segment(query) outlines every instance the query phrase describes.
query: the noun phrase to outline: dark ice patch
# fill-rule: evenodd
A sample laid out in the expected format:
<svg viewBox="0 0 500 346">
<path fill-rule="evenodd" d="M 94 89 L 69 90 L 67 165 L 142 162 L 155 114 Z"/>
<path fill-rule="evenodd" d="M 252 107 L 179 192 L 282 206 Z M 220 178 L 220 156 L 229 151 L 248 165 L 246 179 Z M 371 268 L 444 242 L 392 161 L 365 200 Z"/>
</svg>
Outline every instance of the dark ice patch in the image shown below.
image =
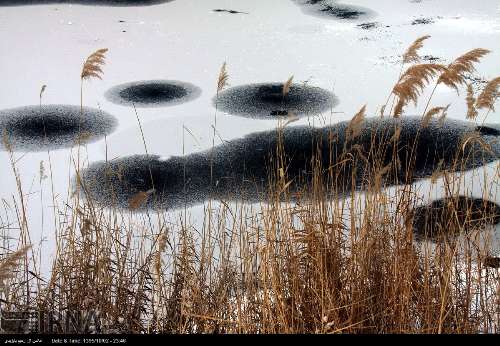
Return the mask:
<svg viewBox="0 0 500 346">
<path fill-rule="evenodd" d="M 148 6 L 166 3 L 170 2 L 175 0 L 0 0 L 0 6 L 20 6 L 27 5 L 66 4 L 91 5 L 104 6 Z"/>
<path fill-rule="evenodd" d="M 491 257 L 486 257 L 483 262 L 483 265 L 487 267 L 496 269 L 500 268 L 500 257 L 493 257 L 489 256 Z"/>
<path fill-rule="evenodd" d="M 330 92 L 321 88 L 298 84 L 292 84 L 289 91 L 285 96 L 283 93 L 283 83 L 260 83 L 239 86 L 227 89 L 219 93 L 218 97 L 214 97 L 213 102 L 221 111 L 231 114 L 246 117 L 263 119 L 285 117 L 293 114 L 297 116 L 314 116 L 329 110 L 338 104 L 337 98 Z"/>
<path fill-rule="evenodd" d="M 115 118 L 109 114 L 100 110 L 87 107 L 83 107 L 82 114 L 80 106 L 66 105 L 39 105 L 0 110 L 0 133 L 3 137 L 0 145 L 0 149 L 5 150 L 8 145 L 13 151 L 21 151 L 32 152 L 71 147 L 79 143 L 84 144 L 96 141 L 111 133 L 118 126 Z"/>
<path fill-rule="evenodd" d="M 389 55 L 387 56 L 381 56 L 380 55 L 379 60 L 385 64 L 396 65 L 401 65 L 403 61 L 403 56 L 401 55 Z M 440 57 L 438 57 L 431 55 L 423 55 L 422 57 L 421 55 L 421 60 L 430 63 L 436 63 L 445 64 L 446 60 Z"/>
<path fill-rule="evenodd" d="M 366 23 L 362 23 L 357 25 L 358 28 L 365 30 L 371 30 L 380 27 L 380 23 L 376 22 L 368 22 Z"/>
<path fill-rule="evenodd" d="M 420 18 L 413 20 L 411 23 L 411 25 L 427 25 L 435 23 L 435 20 L 432 18 Z"/>
<path fill-rule="evenodd" d="M 493 143 L 496 137 L 483 137 L 484 141 L 490 144 L 493 151 L 486 151 L 481 145 L 468 141 L 466 146 L 462 145 L 463 138 L 474 130 L 474 124 L 460 121 L 448 120 L 441 124 L 434 120 L 425 128 L 420 128 L 421 118 L 406 117 L 399 119 L 389 118 L 385 119 L 373 118 L 361 125 L 359 137 L 349 137 L 349 122 L 344 122 L 323 128 L 315 128 L 307 126 L 285 127 L 282 133 L 285 173 L 290 199 L 306 196 L 318 171 L 313 170 L 311 163 L 319 164 L 319 175 L 323 178 L 325 189 L 331 198 L 343 197 L 354 190 L 364 190 L 368 185 L 368 178 L 372 178 L 386 165 L 394 166 L 382 176 L 383 186 L 406 183 L 429 177 L 438 168 L 451 171 L 471 169 L 499 159 L 500 146 Z M 81 174 L 87 196 L 102 206 L 128 208 L 130 201 L 138 194 L 150 191 L 143 208 L 158 208 L 173 209 L 202 203 L 209 198 L 250 202 L 266 201 L 269 197 L 269 178 L 278 171 L 275 157 L 279 133 L 275 130 L 251 134 L 239 139 L 235 139 L 207 151 L 163 160 L 156 156 L 131 156 L 107 162 L 94 163 Z M 408 167 L 413 147 L 415 150 L 415 163 L 411 176 Z M 400 132 L 399 138 L 393 135 Z"/>
<path fill-rule="evenodd" d="M 248 14 L 247 12 L 243 12 L 234 10 L 220 9 L 215 9 L 212 11 L 220 13 L 223 12 L 233 14 Z"/>
<path fill-rule="evenodd" d="M 416 208 L 413 223 L 413 228 L 416 240 L 429 240 L 435 242 L 447 239 L 454 239 L 463 232 L 468 233 L 475 230 L 479 230 L 488 225 L 494 225 L 500 223 L 500 206 L 490 201 L 474 198 L 459 196 L 460 197 L 447 198 L 434 201 L 430 204 Z"/>
<path fill-rule="evenodd" d="M 431 55 L 425 55 L 421 57 L 422 60 L 431 63 L 442 63 L 445 61 L 442 58 Z"/>
<path fill-rule="evenodd" d="M 492 127 L 486 126 L 477 126 L 475 129 L 475 131 L 479 132 L 481 135 L 486 136 L 500 136 L 500 131 L 497 129 Z"/>
<path fill-rule="evenodd" d="M 333 0 L 294 0 L 302 9 L 304 13 L 314 15 L 334 18 L 340 20 L 357 20 L 369 18 L 375 16 L 375 12 L 367 8 L 351 5 L 341 4 Z"/>
<path fill-rule="evenodd" d="M 169 80 L 149 80 L 145 81 L 137 81 L 118 85 L 110 89 L 105 93 L 105 97 L 111 102 L 122 105 L 130 106 L 134 105 L 137 107 L 163 107 L 181 104 L 192 100 L 198 97 L 201 93 L 201 89 L 191 84 L 185 82 Z"/>
</svg>

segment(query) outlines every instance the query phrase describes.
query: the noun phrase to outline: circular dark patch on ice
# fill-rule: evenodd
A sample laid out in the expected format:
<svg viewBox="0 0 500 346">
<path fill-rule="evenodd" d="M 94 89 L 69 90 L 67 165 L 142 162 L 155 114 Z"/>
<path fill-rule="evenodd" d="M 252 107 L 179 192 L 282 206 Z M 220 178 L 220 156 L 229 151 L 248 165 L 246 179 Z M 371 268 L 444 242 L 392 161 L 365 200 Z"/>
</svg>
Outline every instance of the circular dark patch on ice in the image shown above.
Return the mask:
<svg viewBox="0 0 500 346">
<path fill-rule="evenodd" d="M 2 138 L 0 149 L 5 150 L 7 144 L 13 151 L 21 151 L 32 152 L 71 147 L 79 142 L 84 144 L 96 141 L 111 133 L 118 126 L 115 118 L 109 114 L 100 110 L 87 107 L 83 107 L 82 114 L 80 106 L 66 105 L 39 105 L 0 110 L 0 131 Z"/>
<path fill-rule="evenodd" d="M 269 118 L 286 117 L 293 114 L 297 116 L 314 116 L 329 110 L 338 104 L 337 98 L 330 92 L 321 88 L 297 84 L 293 84 L 287 94 L 283 96 L 283 83 L 261 83 L 257 84 L 243 85 L 224 90 L 218 96 L 213 98 L 213 105 L 217 104 L 218 109 L 224 112 L 235 115 L 253 118 Z"/>
<path fill-rule="evenodd" d="M 495 144 L 499 136 L 482 136 L 483 141 L 489 145 L 488 149 L 473 141 L 463 144 L 463 139 L 475 131 L 475 124 L 461 121 L 447 120 L 442 124 L 433 119 L 427 127 L 421 128 L 421 117 L 406 117 L 399 119 L 390 118 L 384 119 L 372 118 L 359 125 L 359 135 L 352 137 L 348 121 L 322 128 L 303 126 L 286 127 L 280 135 L 274 130 L 255 133 L 239 139 L 234 139 L 207 151 L 163 160 L 156 156 L 131 156 L 107 162 L 98 162 L 93 164 L 81 174 L 87 192 L 93 201 L 104 206 L 127 208 L 136 195 L 147 197 L 143 208 L 157 208 L 173 209 L 202 203 L 209 198 L 250 202 L 265 201 L 268 197 L 269 177 L 278 170 L 273 165 L 279 138 L 283 140 L 281 147 L 285 157 L 289 196 L 306 196 L 315 176 L 311 163 L 319 165 L 322 181 L 327 182 L 324 190 L 334 198 L 342 197 L 354 190 L 365 190 L 383 167 L 392 167 L 382 177 L 383 186 L 406 184 L 430 177 L 438 168 L 452 172 L 472 169 L 497 160 L 500 152 L 500 144 Z M 411 158 L 415 160 L 409 169 Z"/>
<path fill-rule="evenodd" d="M 460 196 L 453 198 L 447 198 L 434 201 L 430 204 L 416 208 L 413 223 L 413 228 L 416 240 L 420 241 L 425 240 L 429 240 L 435 242 L 447 239 L 453 239 L 460 235 L 462 231 L 466 233 L 476 230 L 480 230 L 488 225 L 494 225 L 500 223 L 500 206 L 490 201 L 474 198 Z"/>
<path fill-rule="evenodd" d="M 161 107 L 181 104 L 197 98 L 201 93 L 201 89 L 191 84 L 185 82 L 169 80 L 147 80 L 127 83 L 116 86 L 106 92 L 105 97 L 111 102 L 118 104 L 130 106 L 134 105 L 137 107 Z"/>
<path fill-rule="evenodd" d="M 13 6 L 32 5 L 55 4 L 72 4 L 85 5 L 118 6 L 148 6 L 166 3 L 170 2 L 175 0 L 0 0 L 0 6 Z"/>
<path fill-rule="evenodd" d="M 302 9 L 304 13 L 320 16 L 334 18 L 340 20 L 345 20 L 349 21 L 370 18 L 376 15 L 374 11 L 364 7 L 345 4 L 341 4 L 334 0 L 294 0 Z"/>
</svg>

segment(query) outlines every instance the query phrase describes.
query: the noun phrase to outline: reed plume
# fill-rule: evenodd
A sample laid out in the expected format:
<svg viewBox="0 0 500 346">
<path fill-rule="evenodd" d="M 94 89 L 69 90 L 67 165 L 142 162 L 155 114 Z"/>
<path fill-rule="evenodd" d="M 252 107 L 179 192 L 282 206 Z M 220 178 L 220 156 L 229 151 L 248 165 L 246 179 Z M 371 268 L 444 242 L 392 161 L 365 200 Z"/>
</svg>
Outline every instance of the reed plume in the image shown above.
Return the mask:
<svg viewBox="0 0 500 346">
<path fill-rule="evenodd" d="M 398 82 L 393 89 L 393 94 L 397 96 L 398 100 L 392 116 L 399 117 L 402 113 L 405 106 L 412 102 L 416 105 L 419 97 L 425 88 L 430 82 L 435 77 L 446 69 L 443 65 L 437 64 L 419 64 L 409 67 L 400 78 Z"/>
<path fill-rule="evenodd" d="M 140 191 L 132 196 L 129 201 L 129 209 L 134 210 L 136 210 L 143 206 L 147 201 L 149 197 L 154 191 L 152 188 L 151 190 L 145 191 Z"/>
<path fill-rule="evenodd" d="M 452 104 L 449 104 L 441 110 L 441 114 L 439 118 L 439 122 L 441 126 L 443 125 L 448 113 L 448 110 L 451 105 Z"/>
<path fill-rule="evenodd" d="M 440 76 L 438 80 L 438 84 L 442 83 L 454 89 L 458 92 L 458 86 L 465 84 L 464 73 L 471 73 L 475 71 L 474 63 L 479 62 L 481 58 L 490 52 L 489 50 L 478 48 L 479 49 L 474 49 L 464 54 L 448 65 L 444 71 Z"/>
<path fill-rule="evenodd" d="M 47 86 L 46 85 L 42 85 L 39 96 L 40 100 L 42 98 L 43 94 L 45 91 Z"/>
<path fill-rule="evenodd" d="M 351 120 L 348 126 L 347 131 L 347 138 L 348 140 L 353 139 L 360 135 L 362 129 L 362 125 L 365 119 L 366 115 L 366 105 L 364 105 L 354 116 Z"/>
<path fill-rule="evenodd" d="M 219 92 L 223 90 L 223 88 L 227 86 L 227 82 L 229 78 L 229 76 L 227 72 L 227 65 L 225 61 L 222 66 L 218 77 L 217 88 L 217 92 Z"/>
<path fill-rule="evenodd" d="M 426 35 L 424 36 L 419 38 L 415 40 L 412 44 L 403 55 L 403 64 L 412 63 L 418 63 L 420 60 L 420 55 L 419 57 L 418 52 L 423 46 L 423 42 L 431 37 L 430 35 Z"/>
<path fill-rule="evenodd" d="M 292 86 L 294 76 L 293 75 L 284 83 L 282 91 L 283 97 L 286 97 L 288 94 L 290 90 L 291 84 Z"/>
<path fill-rule="evenodd" d="M 8 152 L 12 152 L 13 150 L 12 146 L 9 140 L 9 135 L 6 129 L 4 129 L 6 128 L 2 129 L 2 143 L 5 148 Z"/>
<path fill-rule="evenodd" d="M 489 82 L 486 86 L 482 92 L 478 97 L 476 103 L 476 107 L 479 109 L 487 109 L 495 112 L 494 104 L 498 98 L 499 94 L 498 90 L 500 85 L 500 77 L 497 77 Z"/>
<path fill-rule="evenodd" d="M 89 79 L 93 77 L 100 79 L 102 79 L 103 72 L 101 67 L 105 64 L 105 54 L 108 50 L 107 48 L 103 48 L 96 51 L 89 56 L 84 63 L 81 74 L 81 80 Z"/>
<path fill-rule="evenodd" d="M 0 262 L 0 288 L 4 288 L 4 282 L 5 280 L 14 276 L 14 271 L 18 264 L 24 257 L 27 253 L 31 246 L 26 246 L 7 256 L 2 260 Z"/>
<path fill-rule="evenodd" d="M 403 55 L 403 60 L 401 64 L 401 69 L 399 73 L 397 85 L 401 81 L 404 65 L 412 62 L 416 63 L 420 62 L 420 57 L 417 52 L 423 47 L 423 42 L 431 37 L 429 35 L 425 35 L 415 40 L 408 48 Z M 381 108 L 380 112 L 380 116 L 383 117 L 385 112 L 386 107 L 390 100 L 392 95 L 394 94 L 392 90 L 385 103 Z M 392 111 L 392 105 L 389 112 L 390 114 Z M 402 108 L 397 111 L 402 113 Z M 402 107 L 402 104 L 399 104 L 399 107 Z M 395 101 L 395 97 L 393 101 Z"/>
<path fill-rule="evenodd" d="M 157 240 L 158 244 L 158 250 L 157 250 L 154 263 L 156 275 L 157 275 L 159 280 L 161 273 L 162 260 L 161 256 L 162 254 L 165 250 L 168 242 L 168 238 L 165 232 L 164 232 L 159 235 L 159 236 Z"/>
<path fill-rule="evenodd" d="M 421 126 L 424 128 L 428 126 L 432 118 L 438 114 L 444 111 L 448 107 L 434 107 L 427 112 L 422 119 L 422 121 Z"/>
</svg>

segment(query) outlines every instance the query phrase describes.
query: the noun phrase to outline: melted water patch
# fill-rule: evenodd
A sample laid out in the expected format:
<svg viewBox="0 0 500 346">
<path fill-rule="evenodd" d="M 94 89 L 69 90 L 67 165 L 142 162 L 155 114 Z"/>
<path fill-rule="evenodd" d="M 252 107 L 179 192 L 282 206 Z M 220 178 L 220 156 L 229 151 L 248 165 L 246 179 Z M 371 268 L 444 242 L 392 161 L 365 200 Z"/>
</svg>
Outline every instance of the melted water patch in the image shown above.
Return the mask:
<svg viewBox="0 0 500 346">
<path fill-rule="evenodd" d="M 320 163 L 322 179 L 329 182 L 325 187 L 331 198 L 339 198 L 354 190 L 363 190 L 368 186 L 367 177 L 377 176 L 376 167 L 382 168 L 392 164 L 399 168 L 389 170 L 382 176 L 383 186 L 406 183 L 430 177 L 438 168 L 450 171 L 475 168 L 498 159 L 500 148 L 492 145 L 493 153 L 470 141 L 462 147 L 462 139 L 474 130 L 474 124 L 460 121 L 446 120 L 443 125 L 433 120 L 427 128 L 420 128 L 421 118 L 405 118 L 399 119 L 386 119 L 372 118 L 361 125 L 359 136 L 350 137 L 352 128 L 345 122 L 323 128 L 313 128 L 308 126 L 286 127 L 280 136 L 276 130 L 255 133 L 228 142 L 209 150 L 180 157 L 174 157 L 164 160 L 157 156 L 131 156 L 107 162 L 96 162 L 81 174 L 89 198 L 102 206 L 127 208 L 137 195 L 146 197 L 140 208 L 160 208 L 173 209 L 202 203 L 209 198 L 250 202 L 266 201 L 269 196 L 269 177 L 277 170 L 275 156 L 279 138 L 282 138 L 282 148 L 285 158 L 287 189 L 292 200 L 306 196 L 312 184 L 315 172 L 310 162 Z M 415 147 L 415 159 L 412 178 L 405 181 L 412 150 Z M 497 138 L 483 137 L 488 142 Z"/>
<path fill-rule="evenodd" d="M 447 198 L 434 201 L 430 204 L 416 208 L 413 223 L 413 228 L 416 239 L 420 241 L 425 240 L 430 240 L 434 242 L 446 239 L 453 239 L 459 236 L 462 232 L 467 233 L 476 230 L 480 230 L 488 225 L 494 225 L 500 223 L 500 206 L 490 201 L 474 198 L 460 196 L 457 198 Z"/>
<path fill-rule="evenodd" d="M 0 150 L 6 150 L 6 146 L 15 151 L 23 151 L 32 152 L 71 147 L 79 143 L 84 144 L 96 141 L 111 133 L 117 127 L 117 120 L 111 115 L 100 110 L 87 107 L 83 107 L 83 113 L 80 106 L 66 105 L 43 105 L 41 106 L 28 106 L 3 110 L 0 111 L 0 132 L 3 138 L 0 144 Z"/>
<path fill-rule="evenodd" d="M 351 21 L 359 20 L 373 17 L 376 15 L 374 11 L 364 7 L 345 4 L 338 3 L 337 1 L 331 0 L 293 0 L 302 8 L 303 12 L 308 14 L 333 18 L 338 20 Z"/>
<path fill-rule="evenodd" d="M 484 136 L 500 136 L 500 130 L 489 126 L 477 126 L 475 129 L 477 132 Z"/>
<path fill-rule="evenodd" d="M 227 89 L 220 93 L 217 98 L 213 98 L 213 104 L 217 106 L 220 110 L 229 114 L 253 118 L 273 118 L 286 117 L 291 115 L 302 116 L 315 116 L 332 109 L 338 102 L 335 96 L 328 91 L 317 87 L 297 84 L 293 84 L 286 95 L 283 94 L 283 83 L 260 83 L 239 86 Z"/>
<path fill-rule="evenodd" d="M 146 81 L 140 81 L 127 83 L 115 86 L 106 92 L 105 97 L 111 102 L 122 105 L 141 107 L 163 107 L 181 104 L 192 100 L 198 97 L 201 93 L 201 89 L 191 84 L 185 82 L 168 80 L 150 80 Z"/>
</svg>

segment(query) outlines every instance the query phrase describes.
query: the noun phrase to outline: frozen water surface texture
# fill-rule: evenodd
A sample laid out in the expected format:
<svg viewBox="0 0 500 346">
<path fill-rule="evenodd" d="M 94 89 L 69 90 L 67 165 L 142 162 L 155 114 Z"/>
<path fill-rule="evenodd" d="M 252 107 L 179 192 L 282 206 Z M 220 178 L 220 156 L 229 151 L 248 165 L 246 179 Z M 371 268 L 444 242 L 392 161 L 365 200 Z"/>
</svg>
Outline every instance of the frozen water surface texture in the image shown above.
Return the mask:
<svg viewBox="0 0 500 346">
<path fill-rule="evenodd" d="M 93 164 L 82 175 L 86 191 L 90 191 L 90 197 L 104 206 L 116 206 L 127 208 L 129 202 L 137 193 L 151 191 L 149 207 L 163 207 L 169 209 L 202 203 L 209 198 L 255 202 L 267 199 L 269 177 L 275 168 L 272 164 L 278 144 L 278 139 L 282 135 L 284 155 L 287 159 L 286 172 L 292 194 L 307 190 L 314 176 L 311 166 L 314 158 L 320 162 L 325 180 L 332 174 L 335 178 L 335 193 L 351 193 L 351 188 L 362 189 L 373 165 L 380 161 L 383 167 L 397 161 L 400 167 L 396 174 L 386 174 L 385 179 L 388 185 L 430 177 L 438 169 L 453 171 L 469 170 L 497 160 L 500 154 L 499 138 L 498 134 L 481 135 L 481 139 L 490 146 L 487 150 L 475 142 L 465 142 L 468 135 L 476 132 L 476 126 L 470 123 L 450 120 L 442 123 L 434 121 L 422 130 L 420 118 L 407 118 L 399 120 L 389 119 L 382 120 L 372 119 L 364 124 L 359 135 L 349 139 L 349 123 L 343 123 L 323 128 L 299 127 L 285 128 L 281 135 L 276 130 L 256 133 L 224 143 L 209 151 L 161 160 L 158 156 L 135 156 Z M 409 171 L 407 167 L 412 167 L 413 176 L 408 178 Z M 351 163 L 341 164 L 351 157 Z"/>
<path fill-rule="evenodd" d="M 295 84 L 291 85 L 288 92 L 284 93 L 284 83 L 260 83 L 258 84 L 242 85 L 225 90 L 213 99 L 213 103 L 222 111 L 230 114 L 253 118 L 276 118 L 290 116 L 315 116 L 327 111 L 331 111 L 338 102 L 335 96 L 330 92 L 321 88 L 312 86 Z"/>
<path fill-rule="evenodd" d="M 103 138 L 111 133 L 117 127 L 117 120 L 111 115 L 98 109 L 69 105 L 43 105 L 39 106 L 29 106 L 0 110 L 0 129 L 3 139 L 0 149 L 7 150 L 33 152 L 72 147 L 78 144 L 87 144 Z"/>
<path fill-rule="evenodd" d="M 201 89 L 191 84 L 179 81 L 159 80 L 153 80 L 149 81 L 140 81 L 127 83 L 116 86 L 107 91 L 105 95 L 107 99 L 111 102 L 122 105 L 141 107 L 163 107 L 181 104 L 196 99 L 201 93 Z"/>
</svg>

